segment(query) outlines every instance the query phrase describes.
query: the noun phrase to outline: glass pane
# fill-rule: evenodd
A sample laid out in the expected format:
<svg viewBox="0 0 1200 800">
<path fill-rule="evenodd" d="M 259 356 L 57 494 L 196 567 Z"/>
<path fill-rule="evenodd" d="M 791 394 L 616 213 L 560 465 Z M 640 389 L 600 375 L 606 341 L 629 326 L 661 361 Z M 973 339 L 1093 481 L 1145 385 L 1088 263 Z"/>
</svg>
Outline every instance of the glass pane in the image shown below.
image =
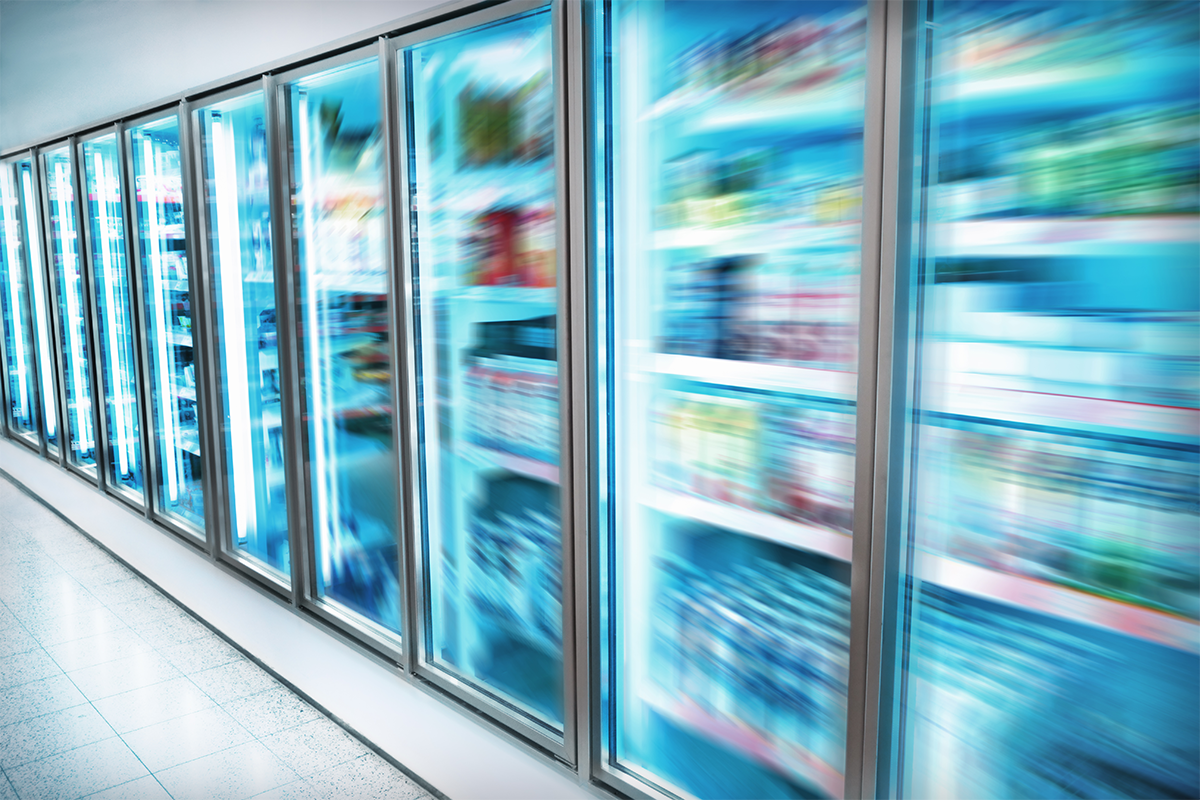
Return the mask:
<svg viewBox="0 0 1200 800">
<path fill-rule="evenodd" d="M 851 528 L 853 514 L 867 11 L 865 2 L 617 2 L 599 19 L 597 49 L 612 59 L 597 65 L 598 120 L 596 161 L 598 402 L 602 594 L 602 757 L 610 767 L 665 790 L 696 797 L 837 797 L 843 794 L 846 729 Z"/>
<path fill-rule="evenodd" d="M 22 228 L 15 181 L 15 164 L 0 164 L 0 234 L 4 238 L 0 244 L 0 312 L 3 316 L 4 338 L 4 352 L 6 359 L 6 389 L 9 406 L 4 417 L 10 432 L 38 446 L 37 388 L 35 384 L 33 334 L 29 312 Z"/>
<path fill-rule="evenodd" d="M 108 440 L 107 478 L 110 487 L 141 502 L 143 482 L 141 458 L 137 379 L 134 355 L 136 336 L 133 326 L 130 302 L 131 289 L 126 260 L 119 160 L 116 134 L 83 143 L 83 168 L 87 199 L 87 217 L 90 226 L 91 262 L 96 300 L 99 355 Z"/>
<path fill-rule="evenodd" d="M 213 282 L 222 406 L 221 429 L 224 438 L 233 552 L 246 555 L 273 569 L 280 579 L 290 583 L 290 569 L 274 277 L 271 248 L 268 163 L 263 92 L 256 92 L 199 110 L 204 157 L 209 249 Z"/>
<path fill-rule="evenodd" d="M 542 11 L 419 45 L 407 52 L 412 115 L 410 131 L 418 366 L 424 551 L 428 566 L 426 597 L 431 663 L 477 686 L 555 732 L 562 731 L 563 692 L 556 289 L 555 142 L 550 13 Z"/>
<path fill-rule="evenodd" d="M 54 374 L 55 367 L 51 356 L 52 336 L 39 220 L 40 210 L 34 188 L 35 180 L 32 160 L 24 160 L 17 163 L 17 171 L 24 239 L 27 244 L 32 321 L 39 380 L 39 391 L 47 448 L 50 456 L 58 457 L 58 419 L 57 390 Z"/>
<path fill-rule="evenodd" d="M 69 146 L 45 154 L 44 161 L 50 217 L 49 234 L 57 294 L 64 390 L 67 402 L 68 462 L 94 475 L 96 468 L 96 448 L 92 398 L 89 332 L 86 309 L 87 303 L 76 214 L 73 166 Z"/>
<path fill-rule="evenodd" d="M 393 398 L 388 283 L 386 181 L 380 123 L 380 72 L 378 58 L 308 77 L 288 87 L 291 114 L 293 219 L 298 267 L 309 472 L 318 595 L 332 600 L 397 634 L 400 630 L 397 512 L 398 458 L 393 445 Z"/>
<path fill-rule="evenodd" d="M 196 372 L 192 327 L 193 317 L 188 279 L 178 121 L 174 116 L 130 130 L 129 143 L 135 182 L 137 231 L 143 275 L 152 411 L 157 453 L 156 510 L 202 532 L 204 527 L 203 465 L 198 424 Z"/>
<path fill-rule="evenodd" d="M 925 80 L 918 83 L 913 205 L 916 225 L 910 260 L 911 394 L 906 410 L 908 483 L 890 514 L 902 547 L 896 684 L 890 688 L 892 748 L 883 748 L 882 786 L 904 797 L 1200 797 L 1200 520 L 1197 516 L 1200 439 L 1200 235 L 1197 168 L 1200 145 L 1200 21 L 1193 3 L 1037 2 L 932 4 L 918 24 Z"/>
</svg>

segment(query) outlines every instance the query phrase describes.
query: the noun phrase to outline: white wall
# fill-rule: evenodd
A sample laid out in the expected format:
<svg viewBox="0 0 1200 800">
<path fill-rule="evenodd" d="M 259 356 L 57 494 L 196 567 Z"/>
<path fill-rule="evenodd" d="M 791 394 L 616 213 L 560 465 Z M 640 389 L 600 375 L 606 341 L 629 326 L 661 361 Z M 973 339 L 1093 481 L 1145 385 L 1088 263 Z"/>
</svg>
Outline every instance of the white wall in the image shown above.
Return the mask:
<svg viewBox="0 0 1200 800">
<path fill-rule="evenodd" d="M 446 0 L 0 0 L 0 151 L 36 141 L 222 78 L 442 5 Z"/>
</svg>

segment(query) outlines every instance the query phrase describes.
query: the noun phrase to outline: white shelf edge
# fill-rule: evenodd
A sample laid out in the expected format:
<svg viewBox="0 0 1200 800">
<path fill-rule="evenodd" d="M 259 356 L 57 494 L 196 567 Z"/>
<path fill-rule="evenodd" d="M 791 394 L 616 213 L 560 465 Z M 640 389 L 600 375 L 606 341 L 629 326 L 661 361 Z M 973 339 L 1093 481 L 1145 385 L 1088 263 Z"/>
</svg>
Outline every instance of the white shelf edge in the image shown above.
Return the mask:
<svg viewBox="0 0 1200 800">
<path fill-rule="evenodd" d="M 1061 586 L 1038 579 L 1002 572 L 933 553 L 923 552 L 918 556 L 917 574 L 920 579 L 967 595 L 1053 616 L 1124 634 L 1200 655 L 1200 622 Z"/>
<path fill-rule="evenodd" d="M 854 399 L 857 382 L 857 373 L 809 367 L 768 364 L 757 362 L 660 353 L 648 355 L 646 371 L 686 378 L 706 383 L 733 387 L 799 394 L 808 394 L 847 399 Z"/>
<path fill-rule="evenodd" d="M 645 494 L 644 504 L 663 513 L 704 523 L 787 546 L 820 554 L 845 562 L 850 562 L 852 551 L 852 536 L 805 523 L 784 519 L 762 511 L 715 503 L 702 498 L 682 494 L 658 487 L 653 487 Z"/>
</svg>

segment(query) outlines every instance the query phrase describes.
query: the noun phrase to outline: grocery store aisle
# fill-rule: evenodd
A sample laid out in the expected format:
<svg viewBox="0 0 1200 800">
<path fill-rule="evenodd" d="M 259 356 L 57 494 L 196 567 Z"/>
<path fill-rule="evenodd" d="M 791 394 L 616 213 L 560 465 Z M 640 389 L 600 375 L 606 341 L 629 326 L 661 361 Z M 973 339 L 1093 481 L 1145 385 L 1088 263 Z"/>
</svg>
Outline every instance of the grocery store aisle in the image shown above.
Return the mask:
<svg viewBox="0 0 1200 800">
<path fill-rule="evenodd" d="M 428 793 L 240 653 L 78 531 L 6 479 L 0 482 L 0 800 L 55 798 L 191 798 L 211 800 L 257 797 L 296 800 L 323 798 L 429 799 Z"/>
</svg>

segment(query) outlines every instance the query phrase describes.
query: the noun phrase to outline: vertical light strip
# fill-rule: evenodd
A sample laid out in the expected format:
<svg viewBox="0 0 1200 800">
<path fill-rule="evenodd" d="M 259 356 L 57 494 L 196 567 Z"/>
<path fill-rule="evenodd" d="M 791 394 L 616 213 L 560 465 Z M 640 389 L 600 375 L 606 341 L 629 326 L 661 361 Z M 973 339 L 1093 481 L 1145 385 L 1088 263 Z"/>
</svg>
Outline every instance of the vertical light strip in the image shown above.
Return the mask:
<svg viewBox="0 0 1200 800">
<path fill-rule="evenodd" d="M 298 93 L 300 137 L 299 180 L 301 192 L 301 209 L 300 214 L 306 258 L 304 282 L 305 298 L 308 373 L 314 434 L 312 438 L 314 468 L 312 472 L 316 495 L 314 513 L 321 559 L 322 587 L 327 586 L 332 577 L 331 531 L 329 523 L 328 472 L 327 468 L 325 419 L 327 415 L 324 384 L 320 370 L 322 337 L 323 331 L 318 318 L 318 297 L 316 285 L 319 275 L 311 266 L 317 250 L 313 217 L 317 210 L 313 195 L 312 181 L 314 177 L 308 163 L 312 145 L 307 91 L 300 89 Z"/>
<path fill-rule="evenodd" d="M 40 239 L 38 234 L 31 176 L 32 168 L 31 164 L 28 169 L 21 168 L 22 184 L 30 261 L 34 311 L 37 335 L 43 403 L 47 439 L 57 435 L 57 420 L 54 399 L 49 344 L 50 328 L 47 320 L 45 284 L 41 259 Z"/>
<path fill-rule="evenodd" d="M 19 297 L 17 280 L 20 274 L 20 255 L 18 243 L 19 225 L 13 212 L 17 199 L 12 185 L 10 167 L 6 165 L 2 170 L 2 185 L 0 185 L 0 201 L 2 207 L 5 244 L 7 252 L 7 285 L 9 290 L 11 323 L 13 334 L 18 386 L 16 401 L 18 405 L 14 411 L 22 418 L 30 417 L 28 390 L 26 379 L 28 368 L 25 356 L 25 345 L 21 321 L 21 306 Z"/>
<path fill-rule="evenodd" d="M 220 112 L 212 113 L 212 136 L 214 196 L 217 209 L 217 238 L 222 307 L 221 334 L 224 340 L 226 396 L 230 421 L 230 469 L 233 482 L 236 533 L 239 541 L 246 540 L 257 517 L 249 396 L 245 309 L 242 286 L 243 272 L 236 178 L 236 156 L 231 135 L 227 135 Z"/>
<path fill-rule="evenodd" d="M 80 338 L 84 324 L 79 292 L 71 289 L 81 290 L 82 277 L 79 272 L 75 246 L 76 236 L 72 217 L 68 213 L 67 198 L 70 187 L 66 173 L 66 165 L 59 160 L 55 165 L 56 200 L 60 227 L 59 239 L 62 255 L 62 265 L 67 312 L 66 326 L 73 376 L 74 409 L 81 453 L 94 447 L 90 405 L 90 401 L 82 359 L 85 348 Z M 72 273 L 76 278 L 72 287 L 65 286 L 66 280 Z"/>
<path fill-rule="evenodd" d="M 102 264 L 102 282 L 107 303 L 105 328 L 109 346 L 109 357 L 106 361 L 109 370 L 114 400 L 117 433 L 118 479 L 129 473 L 128 442 L 130 431 L 126 431 L 124 408 L 127 401 L 118 370 L 120 365 L 118 336 L 115 328 L 116 300 L 113 283 L 114 271 L 110 246 L 109 221 L 107 202 L 109 186 L 102 156 L 98 146 L 93 155 L 93 166 L 95 171 L 100 249 Z"/>
<path fill-rule="evenodd" d="M 175 414 L 178 388 L 168 386 L 168 379 L 173 373 L 168 362 L 168 340 L 172 333 L 165 305 L 165 288 L 162 275 L 164 267 L 161 254 L 159 215 L 160 189 L 151 137 L 147 132 L 142 139 L 143 161 L 145 166 L 144 189 L 148 196 L 146 203 L 147 241 L 156 319 L 155 341 L 158 360 L 157 379 L 157 391 L 160 407 L 159 412 L 163 422 L 166 446 L 163 450 L 165 474 L 169 502 L 178 501 L 179 459 Z"/>
</svg>

